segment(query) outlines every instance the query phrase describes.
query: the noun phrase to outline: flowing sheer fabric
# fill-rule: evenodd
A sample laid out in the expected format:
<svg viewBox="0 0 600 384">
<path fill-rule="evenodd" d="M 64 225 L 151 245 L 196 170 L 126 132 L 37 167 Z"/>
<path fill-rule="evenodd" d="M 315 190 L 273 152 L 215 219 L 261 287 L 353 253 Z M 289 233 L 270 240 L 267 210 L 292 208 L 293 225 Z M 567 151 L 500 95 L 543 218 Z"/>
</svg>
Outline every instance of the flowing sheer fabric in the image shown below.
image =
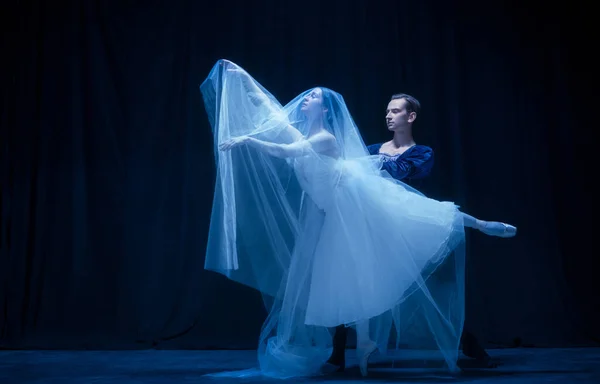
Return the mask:
<svg viewBox="0 0 600 384">
<path fill-rule="evenodd" d="M 370 156 L 341 95 L 321 87 L 324 127 L 334 138 L 335 152 L 325 152 L 318 146 L 307 144 L 315 120 L 303 109 L 318 89 L 305 91 L 284 106 L 246 72 L 234 63 L 219 60 L 200 88 L 213 131 L 217 175 L 205 267 L 262 292 L 269 313 L 261 332 L 258 348 L 259 370 L 226 373 L 222 376 L 244 376 L 257 373 L 278 378 L 319 375 L 331 352 L 331 327 L 341 324 L 351 326 L 368 321 L 369 336 L 385 354 L 389 345 L 434 350 L 445 360 L 450 370 L 455 371 L 464 317 L 464 234 L 462 218 L 455 204 L 431 200 L 380 170 L 379 156 Z M 254 146 L 241 145 L 228 151 L 219 151 L 220 144 L 246 135 L 279 146 L 283 155 L 272 156 Z"/>
</svg>

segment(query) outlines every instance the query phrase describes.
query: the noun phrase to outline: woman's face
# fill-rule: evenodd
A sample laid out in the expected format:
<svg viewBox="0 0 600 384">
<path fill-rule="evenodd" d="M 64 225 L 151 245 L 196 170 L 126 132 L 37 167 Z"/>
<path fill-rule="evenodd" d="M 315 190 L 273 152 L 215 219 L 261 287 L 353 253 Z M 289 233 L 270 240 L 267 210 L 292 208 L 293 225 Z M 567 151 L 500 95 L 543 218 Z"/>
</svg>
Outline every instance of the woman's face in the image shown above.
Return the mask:
<svg viewBox="0 0 600 384">
<path fill-rule="evenodd" d="M 305 96 L 304 100 L 301 105 L 301 111 L 309 117 L 316 117 L 323 114 L 324 110 L 323 105 L 323 91 L 319 88 L 315 88 Z"/>
</svg>

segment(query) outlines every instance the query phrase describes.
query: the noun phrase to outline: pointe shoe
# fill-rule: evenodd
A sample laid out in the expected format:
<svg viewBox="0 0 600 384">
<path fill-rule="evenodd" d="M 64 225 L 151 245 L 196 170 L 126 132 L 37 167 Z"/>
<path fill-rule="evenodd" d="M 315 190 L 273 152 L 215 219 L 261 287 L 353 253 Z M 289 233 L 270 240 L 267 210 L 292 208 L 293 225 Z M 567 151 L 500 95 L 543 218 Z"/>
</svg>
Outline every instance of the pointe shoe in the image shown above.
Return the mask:
<svg viewBox="0 0 600 384">
<path fill-rule="evenodd" d="M 372 353 L 376 351 L 377 347 L 376 342 L 371 341 L 363 346 L 357 348 L 357 353 L 359 360 L 359 366 L 361 374 L 365 378 L 368 374 L 368 361 Z"/>
<path fill-rule="evenodd" d="M 482 221 L 477 228 L 484 233 L 491 236 L 495 236 L 504 238 L 508 238 L 516 236 L 517 231 L 516 227 L 511 225 L 499 222 L 490 222 Z"/>
</svg>

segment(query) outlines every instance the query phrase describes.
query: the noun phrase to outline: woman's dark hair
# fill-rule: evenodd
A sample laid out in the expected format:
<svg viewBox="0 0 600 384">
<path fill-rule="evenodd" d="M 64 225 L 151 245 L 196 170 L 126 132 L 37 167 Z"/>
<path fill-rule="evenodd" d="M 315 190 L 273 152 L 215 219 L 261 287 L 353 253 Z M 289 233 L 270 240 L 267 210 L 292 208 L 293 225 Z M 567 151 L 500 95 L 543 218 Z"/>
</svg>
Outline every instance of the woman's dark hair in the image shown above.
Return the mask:
<svg viewBox="0 0 600 384">
<path fill-rule="evenodd" d="M 326 119 L 329 126 L 330 130 L 333 129 L 335 119 L 338 117 L 339 111 L 339 106 L 337 102 L 335 102 L 335 96 L 333 92 L 327 88 L 319 87 L 322 92 L 322 103 L 323 107 L 327 108 Z"/>
</svg>

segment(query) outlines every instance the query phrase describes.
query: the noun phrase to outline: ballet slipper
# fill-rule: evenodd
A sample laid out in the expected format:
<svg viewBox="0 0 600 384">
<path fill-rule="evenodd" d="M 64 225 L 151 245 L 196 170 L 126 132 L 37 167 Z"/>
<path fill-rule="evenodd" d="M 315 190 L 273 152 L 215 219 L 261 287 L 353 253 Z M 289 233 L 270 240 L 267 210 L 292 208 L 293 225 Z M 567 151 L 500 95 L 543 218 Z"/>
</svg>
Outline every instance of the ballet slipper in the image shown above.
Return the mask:
<svg viewBox="0 0 600 384">
<path fill-rule="evenodd" d="M 495 236 L 505 238 L 515 237 L 518 229 L 514 226 L 500 222 L 491 222 L 481 221 L 478 226 L 479 230 L 484 233 L 491 236 Z"/>
<path fill-rule="evenodd" d="M 357 355 L 359 359 L 359 366 L 361 374 L 365 378 L 368 374 L 368 361 L 372 353 L 376 351 L 377 347 L 376 342 L 370 341 L 363 344 L 361 343 L 357 348 Z"/>
</svg>

